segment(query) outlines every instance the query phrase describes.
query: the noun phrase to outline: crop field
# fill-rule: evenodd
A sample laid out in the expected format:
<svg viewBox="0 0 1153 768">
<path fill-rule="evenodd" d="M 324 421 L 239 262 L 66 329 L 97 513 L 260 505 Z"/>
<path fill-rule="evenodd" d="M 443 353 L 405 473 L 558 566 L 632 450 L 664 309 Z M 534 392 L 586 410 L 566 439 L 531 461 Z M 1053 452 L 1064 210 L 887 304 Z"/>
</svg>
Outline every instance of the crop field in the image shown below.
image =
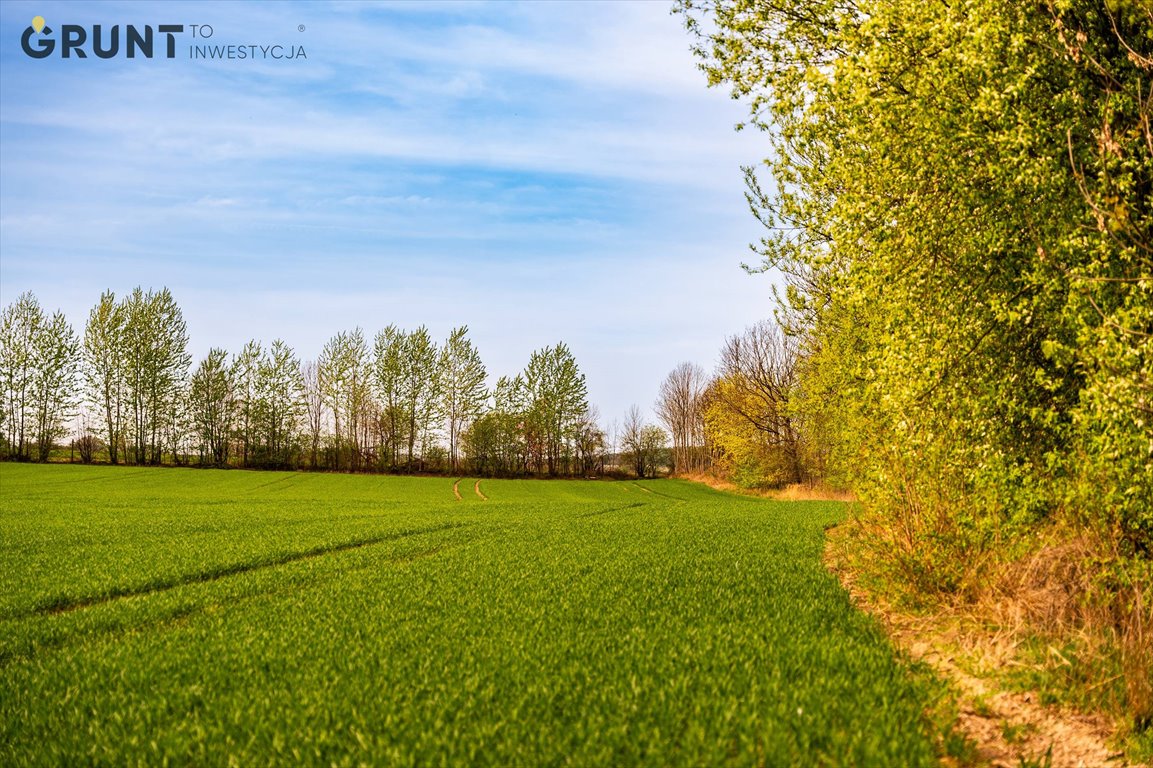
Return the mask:
<svg viewBox="0 0 1153 768">
<path fill-rule="evenodd" d="M 822 567 L 823 528 L 843 515 L 836 503 L 776 502 L 733 496 L 679 481 L 505 481 L 278 473 L 4 464 L 0 477 L 0 764 L 393 765 L 935 765 L 934 730 L 925 713 L 943 693 L 935 680 L 897 660 L 882 634 Z"/>
</svg>

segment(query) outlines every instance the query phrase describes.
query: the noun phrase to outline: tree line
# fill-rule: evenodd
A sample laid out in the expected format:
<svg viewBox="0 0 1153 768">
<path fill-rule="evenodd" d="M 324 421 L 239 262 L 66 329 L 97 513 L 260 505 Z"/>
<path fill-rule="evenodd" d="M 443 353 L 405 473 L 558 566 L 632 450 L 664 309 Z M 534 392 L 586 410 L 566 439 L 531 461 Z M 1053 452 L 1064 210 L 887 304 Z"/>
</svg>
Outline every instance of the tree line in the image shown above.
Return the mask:
<svg viewBox="0 0 1153 768">
<path fill-rule="evenodd" d="M 799 408 L 801 355 L 798 340 L 786 334 L 778 323 L 766 319 L 725 340 L 719 352 L 717 365 L 711 376 L 697 363 L 685 362 L 670 371 L 661 384 L 655 407 L 672 440 L 671 461 L 675 472 L 686 474 L 708 473 L 747 488 L 781 488 L 791 485 L 818 485 L 826 482 L 828 446 L 817 415 Z"/>
<path fill-rule="evenodd" d="M 1070 615 L 1065 639 L 1096 638 L 1083 654 L 1089 670 L 1102 647 L 1116 650 L 1129 688 L 1120 695 L 1141 725 L 1153 722 L 1153 690 L 1147 628 L 1153 624 L 1153 221 L 1153 12 L 1145 0 L 933 3 L 911 0 L 762 2 L 678 0 L 710 85 L 726 85 L 750 106 L 747 126 L 762 130 L 771 151 L 763 162 L 745 169 L 746 197 L 765 234 L 755 246 L 763 268 L 783 271 L 788 281 L 775 315 L 796 359 L 785 421 L 769 426 L 787 468 L 791 430 L 801 437 L 798 457 L 858 492 L 869 569 L 921 594 L 973 598 L 1047 541 L 1066 542 L 1035 557 L 1064 559 L 1066 574 L 1082 574 L 1067 590 L 1086 594 Z M 761 400 L 755 375 L 725 382 L 716 396 L 736 402 Z M 729 451 L 751 419 L 735 419 L 727 430 Z M 685 427 L 673 442 L 697 445 Z M 1053 630 L 1054 617 L 1037 617 L 1038 624 Z"/>
<path fill-rule="evenodd" d="M 359 328 L 332 335 L 315 360 L 303 360 L 280 338 L 266 346 L 255 339 L 235 353 L 215 347 L 193 367 L 185 321 L 171 292 L 137 289 L 122 298 L 106 291 L 91 310 L 82 338 L 76 334 L 59 311 L 49 318 L 31 293 L 24 294 L 0 313 L 0 455 L 7 459 L 46 461 L 57 442 L 74 432 L 72 444 L 81 461 L 282 469 L 301 468 L 358 471 L 471 473 L 496 476 L 588 476 L 602 473 L 617 457 L 587 398 L 587 382 L 570 349 L 563 342 L 533 352 L 523 372 L 498 378 L 490 391 L 487 369 L 463 325 L 438 344 L 424 326 L 408 331 L 391 324 L 370 338 Z M 637 431 L 649 427 L 647 439 L 625 448 L 625 460 L 643 475 L 655 473 L 664 433 L 640 422 Z"/>
</svg>

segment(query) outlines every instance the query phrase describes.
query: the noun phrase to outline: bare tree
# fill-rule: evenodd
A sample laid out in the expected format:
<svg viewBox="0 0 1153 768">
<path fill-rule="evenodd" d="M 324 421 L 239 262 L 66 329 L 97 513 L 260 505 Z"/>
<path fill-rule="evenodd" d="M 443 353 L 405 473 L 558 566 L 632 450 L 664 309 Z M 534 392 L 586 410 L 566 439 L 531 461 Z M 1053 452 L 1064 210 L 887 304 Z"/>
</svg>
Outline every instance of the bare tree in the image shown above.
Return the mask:
<svg viewBox="0 0 1153 768">
<path fill-rule="evenodd" d="M 599 413 L 596 407 L 590 405 L 581 418 L 575 429 L 575 443 L 580 471 L 586 478 L 604 473 L 605 458 L 607 443 L 605 431 L 599 426 Z"/>
<path fill-rule="evenodd" d="M 662 452 L 667 444 L 667 436 L 662 429 L 645 421 L 638 406 L 632 405 L 626 415 L 621 435 L 621 446 L 623 455 L 631 465 L 638 478 L 655 476 L 660 462 Z"/>
<path fill-rule="evenodd" d="M 780 452 L 787 481 L 801 483 L 805 475 L 798 429 L 790 408 L 790 399 L 796 390 L 798 351 L 795 339 L 786 335 L 775 321 L 760 321 L 739 335 L 728 338 L 721 352 L 718 375 L 729 386 L 713 388 L 714 395 L 732 412 L 746 421 L 763 435 L 766 442 Z"/>
<path fill-rule="evenodd" d="M 669 373 L 661 386 L 656 407 L 657 414 L 668 429 L 673 441 L 672 459 L 674 472 L 704 471 L 707 465 L 708 455 L 705 449 L 705 439 L 702 397 L 708 382 L 705 372 L 698 364 L 686 362 L 679 365 Z"/>
</svg>

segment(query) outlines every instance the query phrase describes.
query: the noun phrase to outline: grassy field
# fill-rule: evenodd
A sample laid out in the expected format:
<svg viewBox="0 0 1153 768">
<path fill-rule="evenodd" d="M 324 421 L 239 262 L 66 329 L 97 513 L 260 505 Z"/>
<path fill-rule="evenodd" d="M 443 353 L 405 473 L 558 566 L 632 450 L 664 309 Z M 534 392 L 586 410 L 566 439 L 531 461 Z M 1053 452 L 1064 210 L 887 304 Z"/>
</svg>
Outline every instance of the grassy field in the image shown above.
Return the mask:
<svg viewBox="0 0 1153 768">
<path fill-rule="evenodd" d="M 843 514 L 838 503 L 775 502 L 728 495 L 683 482 L 499 481 L 462 482 L 458 501 L 450 479 L 7 464 L 0 474 L 0 764 L 136 763 L 399 765 L 935 765 L 934 729 L 924 713 L 942 693 L 929 677 L 897 662 L 882 634 L 820 565 L 824 527 Z"/>
</svg>

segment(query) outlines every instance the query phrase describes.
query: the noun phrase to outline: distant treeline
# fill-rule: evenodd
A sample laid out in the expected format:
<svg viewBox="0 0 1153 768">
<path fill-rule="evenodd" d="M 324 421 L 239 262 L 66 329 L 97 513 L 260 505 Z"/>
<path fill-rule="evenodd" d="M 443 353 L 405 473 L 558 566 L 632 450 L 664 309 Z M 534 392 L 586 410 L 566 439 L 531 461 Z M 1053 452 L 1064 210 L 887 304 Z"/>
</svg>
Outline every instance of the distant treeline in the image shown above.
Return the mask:
<svg viewBox="0 0 1153 768">
<path fill-rule="evenodd" d="M 24 294 L 0 314 L 0 458 L 47 461 L 55 445 L 66 436 L 79 460 L 150 465 L 165 464 L 257 468 L 408 472 L 467 472 L 486 475 L 596 475 L 618 460 L 651 474 L 664 444 L 664 432 L 648 427 L 648 444 L 621 434 L 623 457 L 614 450 L 587 399 L 586 380 L 569 348 L 562 343 L 533 352 L 523 372 L 499 378 L 491 391 L 486 385 L 487 371 L 464 326 L 456 329 L 439 345 L 424 326 L 409 332 L 391 325 L 368 339 L 360 328 L 332 336 L 315 361 L 302 361 L 282 339 L 266 347 L 254 340 L 234 355 L 215 347 L 193 368 L 183 314 L 169 291 L 136 289 L 122 299 L 107 291 L 91 310 L 83 337 L 77 335 L 60 312 L 48 317 L 32 294 Z"/>
<path fill-rule="evenodd" d="M 691 474 L 705 472 L 747 488 L 779 488 L 795 484 L 816 485 L 825 482 L 828 447 L 819 418 L 797 407 L 799 391 L 798 367 L 800 359 L 798 339 L 787 336 L 774 321 L 762 321 L 725 340 L 714 373 L 710 376 L 697 364 L 685 362 L 671 371 L 661 385 L 656 410 L 672 437 L 671 463 L 676 472 Z"/>
</svg>

